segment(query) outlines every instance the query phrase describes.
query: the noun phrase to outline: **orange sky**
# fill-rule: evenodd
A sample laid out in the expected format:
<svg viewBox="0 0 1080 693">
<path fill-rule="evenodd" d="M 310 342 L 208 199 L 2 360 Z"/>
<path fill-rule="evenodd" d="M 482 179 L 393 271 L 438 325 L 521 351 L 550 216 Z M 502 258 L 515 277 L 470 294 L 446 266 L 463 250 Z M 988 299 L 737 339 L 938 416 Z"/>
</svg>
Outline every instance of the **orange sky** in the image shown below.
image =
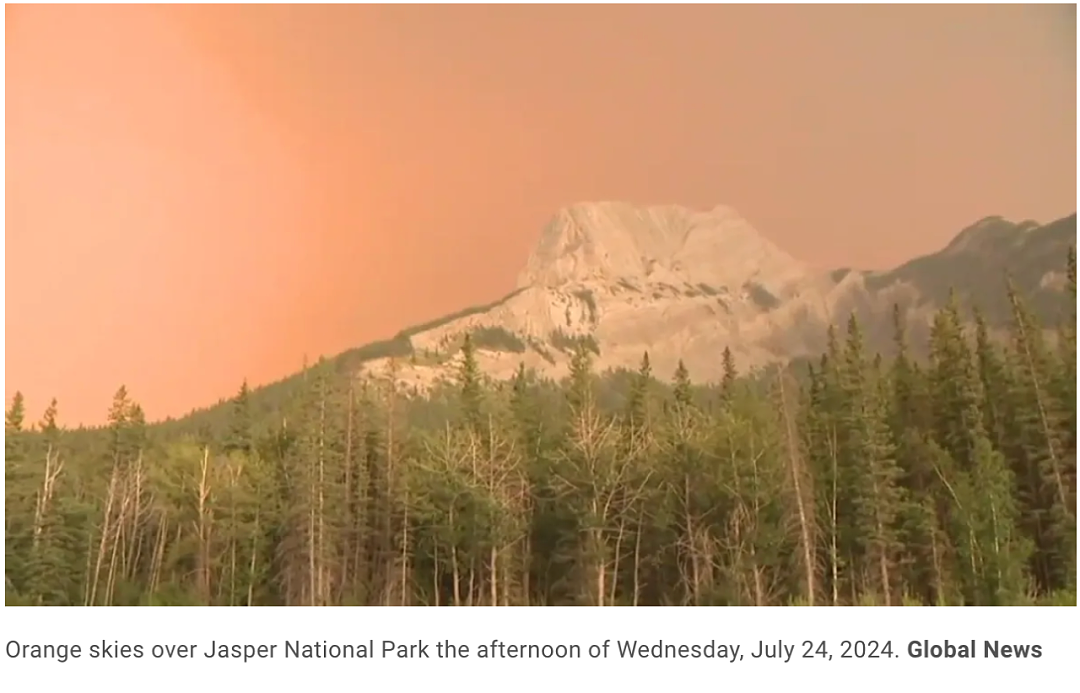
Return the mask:
<svg viewBox="0 0 1080 693">
<path fill-rule="evenodd" d="M 589 199 L 736 207 L 764 234 L 798 257 L 822 266 L 886 266 L 941 246 L 965 225 L 988 214 L 1049 220 L 1076 210 L 1076 6 L 583 7 L 279 6 L 6 6 L 6 396 L 23 389 L 35 417 L 54 394 L 68 423 L 102 421 L 114 390 L 123 382 L 154 419 L 231 395 L 244 377 L 260 384 L 298 369 L 304 357 L 333 353 L 507 291 L 547 218 L 561 205 Z"/>
</svg>

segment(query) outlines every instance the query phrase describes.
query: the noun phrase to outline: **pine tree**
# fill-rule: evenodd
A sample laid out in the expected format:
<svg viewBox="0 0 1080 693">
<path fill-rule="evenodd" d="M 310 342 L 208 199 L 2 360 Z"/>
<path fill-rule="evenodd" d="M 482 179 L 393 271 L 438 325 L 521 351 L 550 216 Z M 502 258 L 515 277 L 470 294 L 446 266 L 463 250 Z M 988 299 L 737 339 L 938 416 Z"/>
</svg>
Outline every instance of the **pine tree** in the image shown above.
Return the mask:
<svg viewBox="0 0 1080 693">
<path fill-rule="evenodd" d="M 692 397 L 691 384 L 689 374 L 684 362 L 680 358 L 674 376 L 674 398 L 677 407 L 686 408 L 692 406 Z"/>
<path fill-rule="evenodd" d="M 125 445 L 125 433 L 130 422 L 131 404 L 126 387 L 121 385 L 114 395 L 112 404 L 109 411 L 107 420 L 110 433 L 111 443 L 110 453 L 114 464 L 120 464 L 127 451 Z"/>
<path fill-rule="evenodd" d="M 931 333 L 931 394 L 934 405 L 935 438 L 964 472 L 970 471 L 974 465 L 975 441 L 984 430 L 982 413 L 979 408 L 981 394 L 972 355 L 965 338 L 957 298 L 953 292 L 947 305 L 935 316 Z"/>
<path fill-rule="evenodd" d="M 1019 443 L 1012 455 L 1019 463 L 1016 470 L 1028 505 L 1028 515 L 1035 518 L 1035 532 L 1044 567 L 1041 571 L 1047 587 L 1074 587 L 1076 579 L 1076 488 L 1075 457 L 1065 459 L 1060 435 L 1062 415 L 1050 394 L 1050 384 L 1053 380 L 1052 367 L 1039 325 L 1009 280 L 1007 290 L 1013 313 L 1014 388 L 1012 422 L 1014 428 L 1013 439 Z"/>
<path fill-rule="evenodd" d="M 899 486 L 902 473 L 896 462 L 894 441 L 887 424 L 887 409 L 880 372 L 866 361 L 862 332 L 853 314 L 849 319 L 841 379 L 846 409 L 842 429 L 845 463 L 847 494 L 854 521 L 849 545 L 855 570 L 865 575 L 865 580 L 876 587 L 873 596 L 883 599 L 886 606 L 894 602 L 897 585 L 896 566 L 900 547 L 897 528 L 903 509 L 903 501 Z"/>
<path fill-rule="evenodd" d="M 925 414 L 926 404 L 925 382 L 917 366 L 909 357 L 909 347 L 902 313 L 898 304 L 894 306 L 893 318 L 895 357 L 888 380 L 892 388 L 891 433 L 896 446 L 896 459 L 901 472 L 900 486 L 906 491 L 906 500 L 901 511 L 899 535 L 904 545 L 903 580 L 908 596 L 928 604 L 941 603 L 944 591 L 941 556 L 942 541 L 933 491 L 937 484 L 932 460 L 934 456 L 927 439 L 928 428 Z"/>
<path fill-rule="evenodd" d="M 1010 387 L 1004 363 L 990 339 L 986 322 L 982 312 L 976 309 L 974 313 L 976 326 L 976 341 L 975 354 L 983 398 L 980 404 L 983 415 L 983 426 L 992 443 L 1000 449 L 1004 443 L 1006 411 L 1004 407 L 1008 399 L 1008 391 Z"/>
<path fill-rule="evenodd" d="M 592 353 L 583 341 L 578 341 L 571 356 L 569 381 L 568 386 L 568 401 L 573 411 L 579 411 L 592 405 L 594 401 L 594 396 L 592 382 Z"/>
<path fill-rule="evenodd" d="M 28 520 L 33 504 L 33 482 L 26 451 L 26 434 L 24 430 L 25 412 L 25 400 L 21 392 L 17 390 L 5 415 L 5 574 L 10 595 L 9 600 L 25 594 L 28 575 L 27 557 L 30 549 L 31 526 Z"/>
<path fill-rule="evenodd" d="M 460 392 L 462 417 L 467 427 L 478 434 L 481 428 L 483 420 L 483 400 L 481 376 L 471 335 L 467 333 L 464 338 L 461 350 L 461 359 L 458 372 L 458 384 Z"/>
<path fill-rule="evenodd" d="M 5 419 L 5 428 L 6 458 L 18 454 L 17 449 L 22 440 L 18 435 L 23 432 L 23 427 L 25 416 L 25 403 L 23 394 L 17 390 L 14 395 L 10 406 L 6 412 Z"/>
<path fill-rule="evenodd" d="M 1061 414 L 1061 436 L 1066 455 L 1071 451 L 1075 455 L 1077 444 L 1077 423 L 1076 414 L 1077 394 L 1076 390 L 1077 378 L 1076 366 L 1077 362 L 1076 342 L 1077 330 L 1076 295 L 1076 261 L 1075 246 L 1070 246 L 1067 264 L 1067 290 L 1072 302 L 1070 308 L 1061 319 L 1058 330 L 1058 350 L 1060 365 L 1056 370 L 1054 394 L 1057 400 L 1056 404 Z"/>
<path fill-rule="evenodd" d="M 722 355 L 722 376 L 720 385 L 722 397 L 727 401 L 731 398 L 733 389 L 737 379 L 738 375 L 733 355 L 729 347 L 725 346 Z"/>
<path fill-rule="evenodd" d="M 250 391 L 246 378 L 242 383 L 237 394 L 233 399 L 231 405 L 231 418 L 228 436 L 224 445 L 224 452 L 227 454 L 235 452 L 250 455 L 254 449 L 252 425 L 252 416 L 250 400 Z"/>
<path fill-rule="evenodd" d="M 648 420 L 647 404 L 652 376 L 650 360 L 647 351 L 643 355 L 641 364 L 631 383 L 626 410 L 626 417 L 628 425 L 635 431 L 646 425 Z"/>
<path fill-rule="evenodd" d="M 827 350 L 820 358 L 818 367 L 813 369 L 810 387 L 810 407 L 804 418 L 807 433 L 809 465 L 818 491 L 815 495 L 815 517 L 820 518 L 821 538 L 819 562 L 824 570 L 823 590 L 827 595 L 827 602 L 833 605 L 841 605 L 848 592 L 846 585 L 849 550 L 846 528 L 851 514 L 844 453 L 841 445 L 844 433 L 844 401 L 839 370 L 840 353 L 834 330 L 830 327 L 827 334 Z"/>
<path fill-rule="evenodd" d="M 973 497 L 976 492 L 974 472 L 979 461 L 977 454 L 985 437 L 984 418 L 979 405 L 983 398 L 974 358 L 965 338 L 957 297 L 952 293 L 948 303 L 935 317 L 931 333 L 931 369 L 930 378 L 935 424 L 935 441 L 944 453 L 935 461 L 935 473 L 949 497 L 938 502 L 943 524 L 949 530 L 957 555 L 957 567 L 960 572 L 963 595 L 966 603 L 978 603 L 983 566 L 978 534 L 979 512 Z"/>
</svg>

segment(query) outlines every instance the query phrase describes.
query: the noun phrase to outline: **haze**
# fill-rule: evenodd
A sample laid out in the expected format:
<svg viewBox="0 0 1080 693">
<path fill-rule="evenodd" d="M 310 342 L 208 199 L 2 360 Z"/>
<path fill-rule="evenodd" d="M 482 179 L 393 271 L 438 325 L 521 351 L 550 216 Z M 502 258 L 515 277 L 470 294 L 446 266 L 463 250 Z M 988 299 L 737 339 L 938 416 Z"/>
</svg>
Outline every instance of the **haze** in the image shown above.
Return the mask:
<svg viewBox="0 0 1080 693">
<path fill-rule="evenodd" d="M 791 254 L 821 266 L 882 267 L 937 249 L 964 226 L 988 214 L 1050 221 L 1076 209 L 1076 6 L 829 7 L 311 6 L 6 6 L 6 397 L 21 388 L 34 417 L 56 395 L 66 424 L 102 422 L 115 388 L 124 383 L 153 419 L 178 414 L 231 395 L 245 377 L 255 385 L 298 371 L 303 361 L 382 338 L 408 325 L 507 293 L 545 221 L 558 207 L 581 200 L 609 199 L 706 207 L 728 203 Z"/>
</svg>

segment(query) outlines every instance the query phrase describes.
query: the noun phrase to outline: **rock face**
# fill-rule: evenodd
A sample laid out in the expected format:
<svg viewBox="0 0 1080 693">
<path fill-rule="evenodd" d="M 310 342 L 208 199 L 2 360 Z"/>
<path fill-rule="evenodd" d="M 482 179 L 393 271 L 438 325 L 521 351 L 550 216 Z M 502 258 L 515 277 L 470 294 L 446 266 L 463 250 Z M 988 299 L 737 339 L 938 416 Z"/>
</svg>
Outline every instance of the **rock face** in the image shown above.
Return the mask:
<svg viewBox="0 0 1080 693">
<path fill-rule="evenodd" d="M 1075 215 L 1043 228 L 1031 222 L 1018 225 L 993 217 L 965 230 L 941 253 L 914 260 L 889 273 L 854 271 L 815 272 L 774 245 L 729 207 L 700 212 L 673 205 L 640 208 L 620 202 L 582 203 L 558 211 L 544 229 L 511 294 L 495 303 L 403 333 L 412 346 L 410 359 L 376 359 L 363 365 L 366 372 L 385 375 L 391 368 L 401 383 L 423 390 L 441 378 L 451 376 L 464 334 L 472 335 L 481 369 L 499 380 L 511 377 L 521 363 L 555 379 L 568 373 L 569 354 L 580 340 L 596 351 L 596 370 L 636 368 L 646 350 L 659 377 L 672 374 L 680 358 L 698 382 L 720 377 L 722 350 L 730 348 L 741 370 L 821 353 L 828 325 L 840 322 L 854 311 L 871 332 L 891 329 L 892 304 L 900 303 L 913 326 L 925 328 L 929 315 L 948 293 L 947 282 L 964 283 L 953 270 L 960 266 L 983 266 L 998 257 L 1002 266 L 1026 262 L 1037 287 L 1054 294 L 1046 277 L 1063 269 L 1066 245 L 1075 242 Z M 1027 246 L 1038 248 L 1037 257 L 1024 259 Z"/>
<path fill-rule="evenodd" d="M 677 206 L 638 208 L 619 202 L 578 204 L 559 211 L 547 226 L 518 280 L 518 287 L 543 286 L 555 288 L 575 283 L 611 282 L 623 279 L 637 283 L 739 286 L 748 281 L 757 281 L 770 291 L 778 292 L 806 274 L 802 265 L 766 240 L 732 209 L 719 206 L 708 212 L 696 212 Z"/>
</svg>

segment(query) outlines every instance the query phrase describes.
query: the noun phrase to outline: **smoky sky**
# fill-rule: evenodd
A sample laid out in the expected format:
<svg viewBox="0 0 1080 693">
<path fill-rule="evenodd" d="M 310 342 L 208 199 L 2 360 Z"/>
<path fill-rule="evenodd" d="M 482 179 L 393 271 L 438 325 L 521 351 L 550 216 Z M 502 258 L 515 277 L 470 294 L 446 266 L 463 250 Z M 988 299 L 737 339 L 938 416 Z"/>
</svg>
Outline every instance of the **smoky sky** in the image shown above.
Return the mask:
<svg viewBox="0 0 1080 693">
<path fill-rule="evenodd" d="M 507 293 L 545 222 L 559 207 L 586 199 L 733 207 L 784 250 L 816 267 L 884 267 L 939 248 L 963 227 L 987 215 L 1048 221 L 1076 209 L 1076 19 L 1074 6 L 7 6 L 6 16 L 6 396 L 22 389 L 35 417 L 54 395 L 67 424 L 101 422 L 113 392 L 123 383 L 154 419 L 229 397 L 246 377 L 253 385 L 283 377 L 308 360 L 381 338 L 406 326 Z"/>
</svg>

